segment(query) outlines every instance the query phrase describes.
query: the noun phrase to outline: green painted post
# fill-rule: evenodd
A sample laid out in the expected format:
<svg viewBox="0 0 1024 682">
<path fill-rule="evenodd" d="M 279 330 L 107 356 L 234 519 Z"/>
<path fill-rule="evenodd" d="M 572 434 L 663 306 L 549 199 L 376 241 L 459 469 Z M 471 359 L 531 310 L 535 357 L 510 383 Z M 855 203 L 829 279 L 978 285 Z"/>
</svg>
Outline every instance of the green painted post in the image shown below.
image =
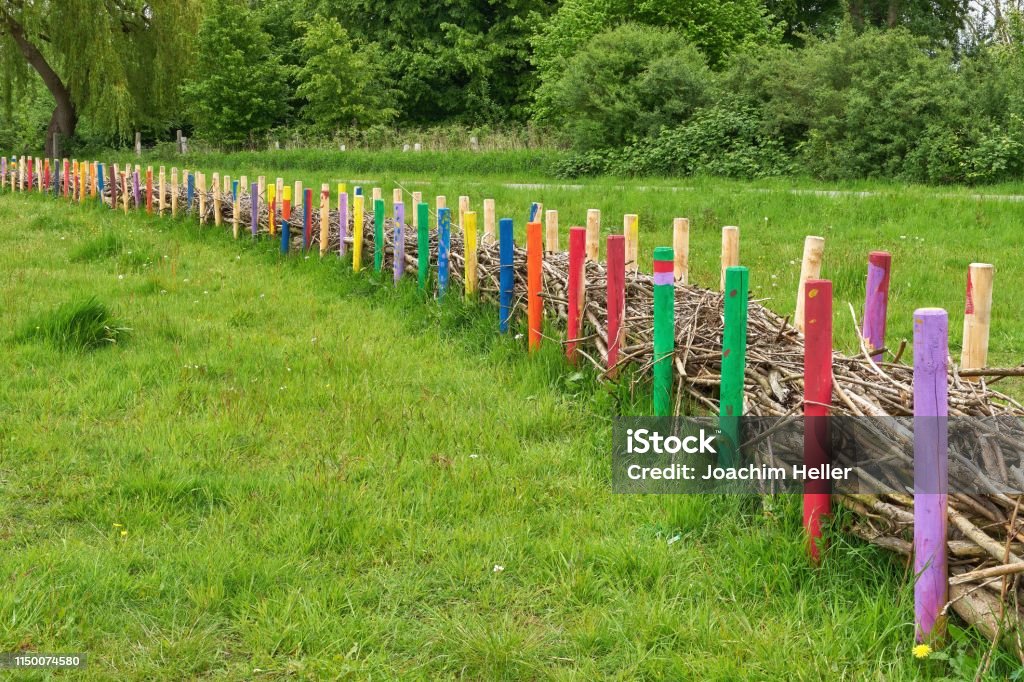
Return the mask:
<svg viewBox="0 0 1024 682">
<path fill-rule="evenodd" d="M 674 293 L 674 253 L 672 247 L 657 247 L 654 251 L 654 330 L 653 349 L 654 355 L 653 378 L 653 407 L 655 416 L 670 416 L 672 412 L 672 381 L 675 338 Z"/>
<path fill-rule="evenodd" d="M 378 199 L 373 202 L 374 208 L 374 223 L 375 227 L 374 246 L 374 256 L 375 270 L 378 272 L 382 271 L 384 255 L 384 230 L 385 208 L 383 199 Z"/>
<path fill-rule="evenodd" d="M 724 297 L 724 324 L 720 397 L 720 428 L 722 435 L 718 464 L 725 467 L 736 467 L 739 463 L 739 422 L 743 412 L 744 383 L 748 308 L 748 268 L 740 266 L 731 266 L 726 269 Z"/>
<path fill-rule="evenodd" d="M 427 288 L 429 273 L 429 256 L 430 252 L 429 243 L 429 205 L 423 201 L 416 205 L 417 217 L 417 239 L 418 281 L 418 285 L 421 290 L 426 290 Z"/>
</svg>

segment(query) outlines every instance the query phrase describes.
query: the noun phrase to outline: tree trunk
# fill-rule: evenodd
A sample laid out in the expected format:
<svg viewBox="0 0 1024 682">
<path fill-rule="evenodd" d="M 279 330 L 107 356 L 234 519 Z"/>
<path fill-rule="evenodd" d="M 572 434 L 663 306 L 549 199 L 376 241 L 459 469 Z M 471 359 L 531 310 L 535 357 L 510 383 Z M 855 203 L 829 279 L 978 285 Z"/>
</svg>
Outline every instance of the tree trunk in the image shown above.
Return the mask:
<svg viewBox="0 0 1024 682">
<path fill-rule="evenodd" d="M 888 5 L 887 20 L 887 28 L 894 28 L 897 26 L 899 18 L 899 0 L 890 0 Z"/>
<path fill-rule="evenodd" d="M 77 123 L 77 112 L 68 89 L 59 76 L 48 63 L 42 53 L 28 38 L 22 25 L 8 14 L 4 18 L 12 38 L 26 60 L 38 73 L 55 101 L 55 108 L 48 126 L 45 144 L 46 155 L 50 156 L 53 151 L 53 133 L 58 132 L 66 139 L 73 136 Z"/>
</svg>

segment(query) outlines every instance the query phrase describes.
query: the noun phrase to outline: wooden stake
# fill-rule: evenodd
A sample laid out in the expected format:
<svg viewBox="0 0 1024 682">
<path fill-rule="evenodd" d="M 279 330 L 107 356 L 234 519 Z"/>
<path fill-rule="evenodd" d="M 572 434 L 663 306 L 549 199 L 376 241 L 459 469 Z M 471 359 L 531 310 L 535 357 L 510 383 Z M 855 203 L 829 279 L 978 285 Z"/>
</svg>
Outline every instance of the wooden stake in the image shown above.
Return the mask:
<svg viewBox="0 0 1024 682">
<path fill-rule="evenodd" d="M 346 239 L 348 232 L 349 211 L 348 210 L 348 196 L 347 189 L 343 183 L 338 185 L 339 247 L 339 257 L 343 257 L 346 252 Z"/>
<path fill-rule="evenodd" d="M 202 226 L 206 224 L 206 209 L 207 205 L 206 190 L 207 192 L 206 178 L 204 173 L 199 173 L 197 178 L 199 201 L 199 222 Z"/>
<path fill-rule="evenodd" d="M 478 281 L 478 252 L 477 216 L 476 212 L 466 210 L 463 214 L 464 247 L 465 251 L 464 257 L 465 263 L 465 296 L 470 297 L 476 296 Z"/>
<path fill-rule="evenodd" d="M 160 166 L 158 172 L 158 215 L 163 216 L 166 206 L 166 172 L 164 166 Z"/>
<path fill-rule="evenodd" d="M 914 312 L 914 371 L 913 376 L 914 398 L 914 560 L 915 634 L 918 642 L 933 642 L 943 637 L 946 619 L 942 612 L 948 600 L 947 528 L 948 458 L 948 387 L 947 382 L 948 332 L 948 317 L 945 309 L 923 308 Z"/>
<path fill-rule="evenodd" d="M 220 227 L 222 220 L 221 214 L 222 212 L 222 202 L 221 182 L 219 173 L 213 173 L 212 178 L 212 189 L 214 209 L 214 218 L 215 226 Z"/>
<path fill-rule="evenodd" d="M 394 215 L 393 250 L 393 281 L 396 286 L 404 274 L 405 266 L 405 219 L 404 202 L 398 201 L 393 204 Z M 400 190 L 398 197 L 401 198 Z"/>
<path fill-rule="evenodd" d="M 885 344 L 891 263 L 891 256 L 888 252 L 874 251 L 869 254 L 865 303 L 862 335 L 869 349 L 882 349 Z M 871 355 L 874 362 L 881 362 L 883 355 L 879 353 Z"/>
<path fill-rule="evenodd" d="M 824 247 L 824 238 L 817 236 L 807 236 L 805 239 L 799 279 L 794 318 L 794 325 L 799 331 L 804 332 L 805 302 L 804 298 L 805 284 L 808 280 L 819 278 L 821 269 Z"/>
<path fill-rule="evenodd" d="M 545 251 L 551 253 L 558 253 L 560 248 L 559 243 L 559 237 L 558 214 L 557 210 L 547 210 L 544 217 L 546 222 L 545 237 Z"/>
<path fill-rule="evenodd" d="M 542 241 L 541 226 L 540 222 L 532 222 L 527 225 L 527 271 L 528 345 L 529 352 L 536 352 L 540 348 L 542 337 L 543 311 L 543 301 L 541 297 L 543 246 Z"/>
<path fill-rule="evenodd" d="M 832 461 L 828 417 L 830 411 L 832 388 L 832 284 L 829 280 L 810 279 L 805 284 L 805 305 L 806 315 L 804 375 L 804 465 L 810 468 L 819 469 Z M 814 479 L 807 478 L 804 484 L 803 507 L 803 523 L 807 536 L 809 554 L 816 563 L 820 558 L 821 519 L 831 512 L 831 482 L 828 478 Z"/>
<path fill-rule="evenodd" d="M 239 181 L 234 181 L 231 186 L 232 204 L 232 232 L 235 239 L 239 239 L 241 189 Z"/>
<path fill-rule="evenodd" d="M 619 371 L 617 367 L 619 352 L 623 342 L 625 328 L 623 321 L 625 310 L 625 237 L 621 235 L 609 235 L 607 239 L 607 338 L 608 342 L 606 359 L 607 377 L 614 379 Z M 587 237 L 589 240 L 590 232 L 588 227 Z"/>
<path fill-rule="evenodd" d="M 329 224 L 330 186 L 326 182 L 321 185 L 320 208 L 320 233 L 319 237 L 320 243 L 320 256 L 322 257 L 327 254 L 329 246 Z"/>
<path fill-rule="evenodd" d="M 673 263 L 674 259 L 673 250 L 669 247 L 656 247 L 653 256 L 653 310 L 654 323 L 653 346 L 653 415 L 658 416 L 670 416 L 673 412 L 672 402 L 673 392 L 672 388 L 673 362 L 675 347 L 675 327 Z"/>
<path fill-rule="evenodd" d="M 499 224 L 499 256 L 500 260 L 499 281 L 499 329 L 502 334 L 509 331 L 510 323 L 514 310 L 513 306 L 514 284 L 514 244 L 513 223 L 512 219 L 502 219 Z"/>
<path fill-rule="evenodd" d="M 468 196 L 459 196 L 459 223 L 460 229 L 465 230 L 465 214 L 470 210 L 470 202 Z"/>
<path fill-rule="evenodd" d="M 598 263 L 599 260 L 599 248 L 601 229 L 601 213 L 599 209 L 588 209 L 587 213 L 586 232 L 586 243 L 587 259 Z M 628 257 L 628 248 L 625 255 Z"/>
<path fill-rule="evenodd" d="M 403 203 L 403 190 L 399 187 L 393 188 L 392 199 L 393 205 Z"/>
<path fill-rule="evenodd" d="M 275 236 L 276 232 L 277 190 L 276 185 L 268 185 L 266 188 L 267 195 L 268 217 L 268 231 L 271 236 Z"/>
<path fill-rule="evenodd" d="M 127 214 L 129 209 L 129 192 L 128 173 L 127 170 L 122 173 L 122 189 L 123 209 L 125 214 Z"/>
<path fill-rule="evenodd" d="M 568 306 L 567 313 L 566 356 L 570 363 L 575 364 L 578 358 L 577 346 L 582 326 L 582 315 L 585 303 L 585 251 L 586 229 L 582 227 L 571 227 L 569 231 L 568 272 L 567 290 Z"/>
<path fill-rule="evenodd" d="M 688 219 L 684 218 L 675 218 L 673 224 L 673 248 L 675 257 L 674 268 L 674 273 L 675 281 L 682 284 L 688 284 L 688 265 L 689 243 L 689 232 L 690 228 Z"/>
<path fill-rule="evenodd" d="M 362 194 L 355 194 L 353 198 L 353 270 L 358 273 L 361 269 L 361 260 L 363 237 L 363 227 L 365 215 L 364 206 L 365 199 Z"/>
<path fill-rule="evenodd" d="M 628 214 L 624 216 L 624 235 L 626 239 L 627 272 L 636 273 L 639 271 L 638 255 L 638 215 L 634 214 Z"/>
<path fill-rule="evenodd" d="M 989 341 L 994 271 L 993 264 L 973 263 L 969 267 L 967 280 L 965 310 L 963 329 L 963 340 L 961 358 L 961 369 L 979 369 L 986 366 Z M 980 381 L 981 377 L 964 378 L 970 381 Z"/>
<path fill-rule="evenodd" d="M 446 207 L 446 197 L 442 195 L 436 197 L 435 202 L 435 210 L 439 211 L 441 209 Z"/>
<path fill-rule="evenodd" d="M 730 267 L 739 265 L 739 228 L 734 226 L 727 226 L 722 228 L 721 276 L 720 283 L 720 290 L 724 292 L 725 286 L 725 278 L 726 270 Z"/>
<path fill-rule="evenodd" d="M 251 237 L 254 239 L 258 237 L 259 194 L 259 182 L 250 184 L 250 227 Z"/>
<path fill-rule="evenodd" d="M 374 206 L 378 200 L 382 200 L 382 188 L 378 187 L 374 187 L 372 190 L 372 201 L 374 202 Z"/>
<path fill-rule="evenodd" d="M 496 240 L 496 220 L 495 199 L 483 199 L 483 206 L 484 234 L 484 244 L 494 243 Z"/>
</svg>

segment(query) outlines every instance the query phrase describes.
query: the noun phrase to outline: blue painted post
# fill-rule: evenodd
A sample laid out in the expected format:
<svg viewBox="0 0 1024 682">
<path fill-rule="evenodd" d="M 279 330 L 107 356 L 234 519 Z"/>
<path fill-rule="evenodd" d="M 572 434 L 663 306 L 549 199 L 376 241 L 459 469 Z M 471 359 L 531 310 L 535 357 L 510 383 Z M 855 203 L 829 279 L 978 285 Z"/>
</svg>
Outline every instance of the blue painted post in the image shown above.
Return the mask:
<svg viewBox="0 0 1024 682">
<path fill-rule="evenodd" d="M 404 273 L 405 265 L 405 246 L 404 203 L 397 201 L 394 205 L 394 213 L 395 221 L 393 251 L 393 272 L 394 282 L 396 286 Z"/>
<path fill-rule="evenodd" d="M 189 173 L 187 180 L 187 208 L 188 212 L 191 212 L 193 208 L 194 197 L 195 193 L 195 177 L 193 173 Z"/>
<path fill-rule="evenodd" d="M 281 225 L 281 233 L 280 252 L 283 256 L 289 254 L 290 242 L 290 234 L 289 221 L 282 218 Z"/>
<path fill-rule="evenodd" d="M 103 202 L 103 197 L 105 189 L 105 177 L 104 164 L 99 162 L 98 167 L 98 177 L 97 175 L 100 204 L 104 203 Z"/>
<path fill-rule="evenodd" d="M 232 181 L 232 200 L 235 201 L 238 199 L 239 182 L 239 180 Z"/>
<path fill-rule="evenodd" d="M 250 187 L 251 219 L 251 233 L 253 237 L 258 237 L 258 203 L 259 199 L 258 192 L 258 183 L 253 182 Z"/>
<path fill-rule="evenodd" d="M 449 281 L 450 255 L 450 236 L 451 214 L 450 209 L 446 207 L 438 210 L 438 240 L 439 244 L 438 265 L 438 299 L 443 298 L 448 286 Z"/>
<path fill-rule="evenodd" d="M 499 280 L 500 292 L 499 297 L 500 309 L 499 328 L 502 333 L 507 333 L 512 312 L 512 305 L 514 282 L 514 263 L 513 220 L 506 218 L 499 221 L 499 241 L 500 273 Z"/>
</svg>

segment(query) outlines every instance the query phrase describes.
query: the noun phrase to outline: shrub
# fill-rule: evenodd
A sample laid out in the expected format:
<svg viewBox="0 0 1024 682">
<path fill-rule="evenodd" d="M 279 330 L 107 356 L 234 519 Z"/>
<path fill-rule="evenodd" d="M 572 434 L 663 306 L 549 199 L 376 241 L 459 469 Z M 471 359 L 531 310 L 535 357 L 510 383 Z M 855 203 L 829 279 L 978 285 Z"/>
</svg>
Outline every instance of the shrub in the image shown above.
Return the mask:
<svg viewBox="0 0 1024 682">
<path fill-rule="evenodd" d="M 570 61 L 564 73 L 551 90 L 555 123 L 578 149 L 593 149 L 620 145 L 657 132 L 660 128 L 680 123 L 708 99 L 712 86 L 712 76 L 703 58 L 697 50 L 674 31 L 627 24 L 598 36 Z"/>
</svg>

